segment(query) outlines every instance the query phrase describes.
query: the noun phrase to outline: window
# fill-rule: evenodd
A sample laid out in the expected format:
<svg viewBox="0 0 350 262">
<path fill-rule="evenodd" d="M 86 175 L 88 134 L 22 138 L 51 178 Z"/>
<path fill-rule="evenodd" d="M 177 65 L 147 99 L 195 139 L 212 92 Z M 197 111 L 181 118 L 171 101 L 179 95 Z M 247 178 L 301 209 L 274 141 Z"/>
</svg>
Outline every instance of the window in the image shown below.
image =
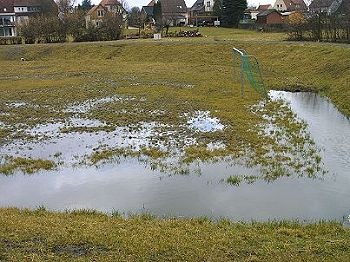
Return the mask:
<svg viewBox="0 0 350 262">
<path fill-rule="evenodd" d="M 103 10 L 98 10 L 97 12 L 97 16 L 100 17 L 102 17 L 104 14 Z"/>
<path fill-rule="evenodd" d="M 207 7 L 210 7 L 210 1 L 207 2 Z"/>
</svg>

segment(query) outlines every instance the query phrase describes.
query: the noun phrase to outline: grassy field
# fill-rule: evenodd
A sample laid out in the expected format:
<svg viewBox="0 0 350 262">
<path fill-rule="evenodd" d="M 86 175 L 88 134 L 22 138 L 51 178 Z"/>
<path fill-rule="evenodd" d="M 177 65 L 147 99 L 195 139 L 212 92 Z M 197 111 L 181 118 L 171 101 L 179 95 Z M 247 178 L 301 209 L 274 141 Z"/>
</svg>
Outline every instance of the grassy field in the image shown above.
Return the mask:
<svg viewBox="0 0 350 262">
<path fill-rule="evenodd" d="M 218 28 L 201 28 L 202 38 L 172 38 L 155 41 L 151 39 L 110 42 L 15 46 L 0 46 L 0 62 L 3 69 L 0 73 L 0 112 L 0 145 L 19 138 L 34 141 L 39 139 L 25 131 L 41 124 L 63 122 L 74 115 L 82 119 L 95 119 L 107 124 L 102 127 L 63 127 L 60 132 L 89 132 L 108 131 L 118 126 L 126 127 L 132 130 L 140 130 L 140 122 L 157 122 L 159 134 L 146 149 L 135 152 L 157 159 L 155 165 L 162 166 L 159 156 L 178 155 L 173 149 L 185 148 L 179 162 L 186 164 L 197 159 L 205 160 L 221 157 L 248 157 L 247 164 L 253 166 L 259 164 L 264 167 L 264 178 L 269 180 L 293 173 L 311 176 L 320 171 L 318 151 L 308 137 L 303 123 L 295 119 L 293 114 L 283 104 L 268 102 L 260 109 L 255 108 L 261 99 L 254 90 L 247 87 L 245 97 L 241 99 L 239 77 L 233 77 L 232 47 L 243 48 L 259 59 L 267 87 L 271 89 L 302 90 L 316 91 L 329 97 L 344 114 L 349 115 L 350 49 L 345 45 L 282 42 L 286 35 L 279 33 L 268 33 Z M 198 112 L 208 112 L 225 126 L 225 132 L 197 132 L 185 127 L 187 121 L 185 116 L 193 116 Z M 67 112 L 68 107 L 89 101 L 117 97 L 119 102 L 107 102 L 84 112 Z M 135 151 L 96 147 L 95 154 L 88 157 L 92 162 L 114 154 L 134 156 Z M 263 116 L 275 117 L 274 124 L 281 132 L 262 134 L 268 122 Z M 7 167 L 16 168 L 16 159 L 22 155 L 14 155 L 4 159 L 6 172 L 11 173 Z M 224 144 L 225 148 L 210 150 L 206 148 L 207 143 Z M 307 158 L 296 158 L 300 148 L 306 149 Z M 288 146 L 279 144 L 281 136 L 287 137 Z M 183 143 L 189 139 L 195 139 L 196 143 L 189 145 Z M 271 159 L 271 147 L 276 157 Z M 21 56 L 27 59 L 22 63 Z"/>
<path fill-rule="evenodd" d="M 260 60 L 267 88 L 274 89 L 314 91 L 326 96 L 346 115 L 350 117 L 350 49 L 347 45 L 334 44 L 285 42 L 285 35 L 280 33 L 266 33 L 218 28 L 200 28 L 204 37 L 192 39 L 172 38 L 155 41 L 151 39 L 108 42 L 40 45 L 0 46 L 0 147 L 18 143 L 39 142 L 48 139 L 29 132 L 41 125 L 64 123 L 73 118 L 91 119 L 105 123 L 100 126 L 73 126 L 64 124 L 59 133 L 109 132 L 117 127 L 124 127 L 135 132 L 141 129 L 140 123 L 157 123 L 157 134 L 147 147 L 137 149 L 108 147 L 100 145 L 93 149 L 94 153 L 86 157 L 87 163 L 96 164 L 112 156 L 127 155 L 133 157 L 148 156 L 153 164 L 169 172 L 162 159 L 179 155 L 180 166 L 197 160 L 208 161 L 215 159 L 244 158 L 248 166 L 262 165 L 262 178 L 270 181 L 285 175 L 313 176 L 321 172 L 318 150 L 307 133 L 305 125 L 282 103 L 272 101 L 261 103 L 261 97 L 248 87 L 244 99 L 240 95 L 240 81 L 233 76 L 232 47 L 243 48 Z M 326 260 L 349 261 L 349 230 L 336 223 L 321 223 L 305 225 L 289 222 L 244 224 L 225 221 L 214 223 L 204 219 L 156 219 L 146 215 L 126 219 L 87 212 L 51 213 L 44 210 L 30 211 L 4 208 L 0 210 L 0 260 L 61 260 L 65 259 L 109 261 L 183 261 L 226 261 L 230 260 L 255 261 L 285 260 L 312 261 Z M 18 170 L 28 173 L 34 173 L 41 169 L 59 168 L 61 152 L 39 159 L 28 159 L 21 155 L 21 149 L 14 148 L 14 154 L 0 155 L 0 172 L 9 175 Z M 188 116 L 194 116 L 199 112 L 208 112 L 225 126 L 224 131 L 200 132 L 187 128 Z M 226 182 L 237 186 L 244 179 L 251 181 L 259 177 L 231 177 Z M 271 123 L 278 132 L 264 134 L 265 127 Z M 210 150 L 206 146 L 210 143 L 226 146 Z M 186 144 L 187 139 L 196 143 Z"/>
<path fill-rule="evenodd" d="M 71 213 L 54 213 L 39 209 L 35 211 L 12 209 L 0 209 L 0 260 L 5 261 L 60 261 L 64 260 L 87 261 L 237 261 L 350 261 L 350 230 L 344 228 L 339 224 L 330 222 L 304 225 L 292 222 L 248 223 L 234 223 L 224 220 L 214 223 L 204 218 L 192 219 L 157 219 L 147 215 L 135 216 L 125 219 L 116 214 L 112 217 L 100 213 L 84 211 L 78 211 Z"/>
</svg>

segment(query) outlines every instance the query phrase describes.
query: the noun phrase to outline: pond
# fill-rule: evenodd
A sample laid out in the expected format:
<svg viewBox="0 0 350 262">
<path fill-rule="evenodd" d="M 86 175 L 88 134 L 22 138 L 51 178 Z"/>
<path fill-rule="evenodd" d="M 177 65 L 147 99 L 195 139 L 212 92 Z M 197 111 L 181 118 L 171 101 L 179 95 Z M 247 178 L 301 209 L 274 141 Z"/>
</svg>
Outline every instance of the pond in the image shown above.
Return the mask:
<svg viewBox="0 0 350 262">
<path fill-rule="evenodd" d="M 289 103 L 292 110 L 302 119 L 308 123 L 308 130 L 316 143 L 321 149 L 321 153 L 327 174 L 321 178 L 282 177 L 271 183 L 259 179 L 253 183 L 243 183 L 238 186 L 227 184 L 224 180 L 232 174 L 256 174 L 260 171 L 256 168 L 250 168 L 237 164 L 218 163 L 200 164 L 201 173 L 196 173 L 199 164 L 192 164 L 188 175 L 167 175 L 135 159 L 127 158 L 119 163 L 109 163 L 99 166 L 63 166 L 57 170 L 41 171 L 31 175 L 16 174 L 9 176 L 0 175 L 0 206 L 10 206 L 34 208 L 42 205 L 52 210 L 79 209 L 94 209 L 106 212 L 117 211 L 125 214 L 143 212 L 149 212 L 158 216 L 178 216 L 182 217 L 205 216 L 214 219 L 225 217 L 236 221 L 243 220 L 295 219 L 310 221 L 324 219 L 341 220 L 350 214 L 350 137 L 350 120 L 342 115 L 327 99 L 312 93 L 289 93 L 281 91 L 270 91 L 271 99 L 281 98 Z M 223 128 L 215 118 L 204 124 L 194 117 L 189 123 L 206 129 Z M 78 140 L 91 142 L 90 135 L 81 134 Z M 74 137 L 65 145 L 59 145 L 69 149 Z M 88 123 L 94 126 L 101 123 Z M 54 154 L 54 149 L 50 149 Z"/>
</svg>

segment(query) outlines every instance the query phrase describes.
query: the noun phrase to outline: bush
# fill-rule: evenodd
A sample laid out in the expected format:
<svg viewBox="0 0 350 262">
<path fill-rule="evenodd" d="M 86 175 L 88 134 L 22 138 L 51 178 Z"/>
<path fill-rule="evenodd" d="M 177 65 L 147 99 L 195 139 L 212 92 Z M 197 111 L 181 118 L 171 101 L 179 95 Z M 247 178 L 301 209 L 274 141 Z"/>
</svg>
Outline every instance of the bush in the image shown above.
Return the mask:
<svg viewBox="0 0 350 262">
<path fill-rule="evenodd" d="M 78 11 L 74 13 L 65 15 L 62 20 L 55 16 L 44 16 L 30 17 L 28 21 L 18 26 L 19 35 L 24 38 L 25 43 L 29 44 L 36 43 L 51 43 L 64 42 L 67 40 L 67 36 L 72 36 L 75 42 L 92 41 L 97 41 L 116 40 L 121 38 L 123 23 L 122 19 L 119 15 L 111 14 L 107 14 L 103 19 L 102 25 L 98 27 L 91 24 L 86 28 L 84 13 Z"/>
<path fill-rule="evenodd" d="M 7 37 L 3 38 L 0 38 L 0 45 L 8 45 L 21 44 L 22 42 L 22 41 L 21 37 Z"/>
<path fill-rule="evenodd" d="M 303 22 L 300 18 L 296 18 L 290 21 L 289 36 L 289 40 L 303 40 L 316 41 L 337 42 L 341 42 L 350 43 L 350 14 L 343 14 L 345 15 L 337 14 L 330 15 L 323 13 L 319 13 L 321 14 L 316 14 L 307 18 Z"/>
</svg>

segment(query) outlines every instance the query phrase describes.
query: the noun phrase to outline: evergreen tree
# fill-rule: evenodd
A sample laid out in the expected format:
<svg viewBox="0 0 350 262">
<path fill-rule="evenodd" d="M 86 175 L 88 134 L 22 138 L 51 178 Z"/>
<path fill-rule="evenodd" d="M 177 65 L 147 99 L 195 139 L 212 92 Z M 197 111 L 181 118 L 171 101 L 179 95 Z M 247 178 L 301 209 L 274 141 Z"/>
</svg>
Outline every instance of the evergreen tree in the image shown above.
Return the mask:
<svg viewBox="0 0 350 262">
<path fill-rule="evenodd" d="M 81 9 L 86 10 L 90 10 L 92 7 L 91 0 L 83 0 L 81 4 Z"/>
<path fill-rule="evenodd" d="M 244 12 L 244 11 L 247 7 L 247 1 L 245 0 L 223 0 L 222 7 L 222 25 L 228 27 L 238 27 L 239 21 L 243 16 Z"/>
<path fill-rule="evenodd" d="M 214 3 L 213 10 L 213 14 L 214 16 L 218 16 L 220 19 L 222 15 L 222 0 L 215 0 Z"/>
<path fill-rule="evenodd" d="M 153 12 L 154 17 L 156 24 L 157 24 L 161 25 L 162 23 L 162 9 L 160 0 L 159 0 L 155 2 Z"/>
</svg>

